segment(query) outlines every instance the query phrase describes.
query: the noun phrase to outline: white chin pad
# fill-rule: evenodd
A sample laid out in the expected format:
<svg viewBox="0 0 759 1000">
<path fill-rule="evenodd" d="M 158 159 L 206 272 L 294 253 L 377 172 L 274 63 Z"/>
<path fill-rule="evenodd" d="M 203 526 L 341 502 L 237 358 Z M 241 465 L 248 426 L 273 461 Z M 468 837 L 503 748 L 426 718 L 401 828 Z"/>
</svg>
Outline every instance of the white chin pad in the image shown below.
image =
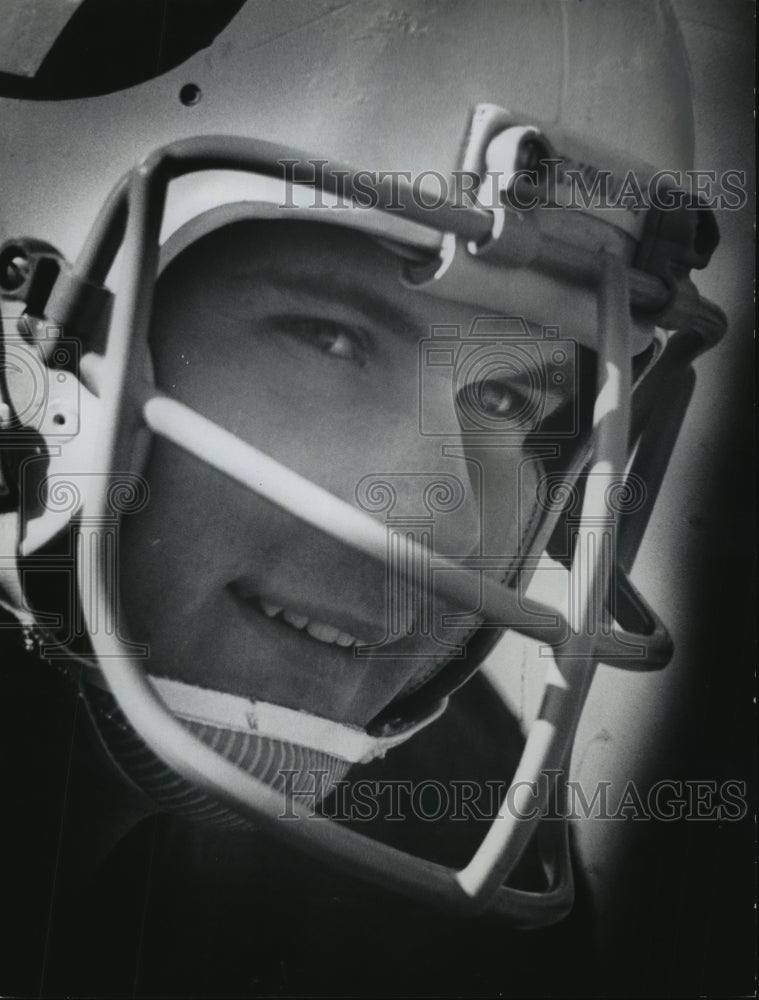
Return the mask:
<svg viewBox="0 0 759 1000">
<path fill-rule="evenodd" d="M 325 753 L 350 763 L 366 763 L 378 757 L 383 757 L 388 750 L 402 743 L 441 715 L 447 705 L 443 702 L 426 718 L 399 733 L 380 737 L 372 736 L 361 728 L 282 706 L 206 689 L 167 678 L 150 677 L 151 684 L 170 710 L 180 719 L 230 731 L 249 734 L 295 744 L 320 753 Z"/>
</svg>

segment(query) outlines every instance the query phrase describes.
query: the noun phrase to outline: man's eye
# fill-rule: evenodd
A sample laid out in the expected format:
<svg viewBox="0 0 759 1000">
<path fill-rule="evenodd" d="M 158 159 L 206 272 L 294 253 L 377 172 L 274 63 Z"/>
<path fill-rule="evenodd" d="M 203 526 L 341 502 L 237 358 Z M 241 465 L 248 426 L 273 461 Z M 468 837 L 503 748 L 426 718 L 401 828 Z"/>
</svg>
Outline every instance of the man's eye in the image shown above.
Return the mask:
<svg viewBox="0 0 759 1000">
<path fill-rule="evenodd" d="M 330 320 L 295 317 L 290 317 L 278 321 L 277 325 L 282 331 L 331 358 L 349 362 L 360 367 L 366 363 L 367 352 L 363 338 L 359 332 L 336 322 Z"/>
<path fill-rule="evenodd" d="M 331 356 L 356 362 L 360 360 L 358 346 L 352 338 L 345 330 L 330 327 L 319 329 L 316 337 L 318 345 L 323 351 Z"/>
<path fill-rule="evenodd" d="M 482 410 L 489 416 L 508 418 L 523 405 L 524 399 L 515 391 L 514 387 L 503 381 L 490 380 L 479 384 L 477 388 Z"/>
<path fill-rule="evenodd" d="M 469 384 L 459 395 L 459 406 L 493 419 L 502 419 L 506 421 L 513 419 L 524 410 L 526 402 L 523 387 L 513 381 L 499 378 L 486 380 Z"/>
</svg>

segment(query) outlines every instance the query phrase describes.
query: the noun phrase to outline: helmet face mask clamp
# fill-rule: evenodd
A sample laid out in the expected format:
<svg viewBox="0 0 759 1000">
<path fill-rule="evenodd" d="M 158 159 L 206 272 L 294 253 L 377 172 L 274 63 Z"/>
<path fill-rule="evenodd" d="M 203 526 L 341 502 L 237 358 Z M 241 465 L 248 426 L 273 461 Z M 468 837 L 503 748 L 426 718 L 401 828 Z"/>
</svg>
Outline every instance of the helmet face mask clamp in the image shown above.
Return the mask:
<svg viewBox="0 0 759 1000">
<path fill-rule="evenodd" d="M 21 512 L 20 556 L 29 561 L 75 519 L 80 545 L 93 554 L 89 572 L 77 573 L 78 603 L 88 624 L 87 668 L 100 672 L 131 729 L 172 771 L 237 813 L 314 855 L 383 884 L 466 912 L 492 909 L 520 927 L 540 926 L 562 918 L 573 902 L 566 827 L 546 842 L 548 889 L 534 893 L 508 886 L 509 875 L 538 828 L 542 805 L 560 789 L 579 718 L 598 661 L 643 671 L 664 666 L 672 652 L 667 630 L 628 578 L 692 389 L 691 360 L 723 335 L 724 317 L 700 297 L 687 274 L 707 263 L 717 240 L 709 213 L 686 203 L 679 213 L 618 211 L 623 221 L 610 226 L 602 212 L 518 206 L 545 194 L 545 162 L 582 163 L 570 137 L 492 105 L 479 105 L 473 113 L 459 167 L 479 180 L 479 199 L 422 204 L 412 183 L 399 176 L 372 185 L 354 166 L 324 159 L 316 180 L 312 154 L 256 139 L 216 136 L 175 140 L 141 161 L 112 191 L 73 267 L 61 262 L 49 245 L 13 239 L 0 250 L 5 295 L 26 305 L 22 334 L 6 331 L 4 436 L 8 453 L 25 454 L 30 431 L 43 442 L 48 496 L 53 495 L 56 476 L 76 467 L 83 485 L 77 506 L 55 511 L 49 503 Z M 524 324 L 513 341 L 529 358 L 554 359 L 541 370 L 547 379 L 561 373 L 566 342 L 595 352 L 597 377 L 592 419 L 556 484 L 544 477 L 540 529 L 513 553 L 449 555 L 409 538 L 397 576 L 405 582 L 427 565 L 436 595 L 453 608 L 471 608 L 473 591 L 481 603 L 467 624 L 478 626 L 462 651 L 406 696 L 395 697 L 361 728 L 261 702 L 253 726 L 265 735 L 295 741 L 310 726 L 311 749 L 347 753 L 351 763 L 383 753 L 441 714 L 449 694 L 469 677 L 503 629 L 513 629 L 545 645 L 554 656 L 541 707 L 502 809 L 470 862 L 460 871 L 415 857 L 317 817 L 296 800 L 286 807 L 303 822 L 284 822 L 282 793 L 214 751 L 182 719 L 183 685 L 157 682 L 143 670 L 141 649 L 101 623 L 122 620 L 107 543 L 131 503 L 113 490 L 139 491 L 149 437 L 166 441 L 322 534 L 383 567 L 388 559 L 388 527 L 370 505 L 337 496 L 152 383 L 149 342 L 155 282 L 181 248 L 240 219 L 252 221 L 273 215 L 271 203 L 239 202 L 203 215 L 160 247 L 169 184 L 202 171 L 231 171 L 287 181 L 285 205 L 308 192 L 288 218 L 322 220 L 323 213 L 307 205 L 321 183 L 324 197 L 349 204 L 336 224 L 396 248 L 402 287 L 436 301 L 465 303 L 492 320 L 499 345 L 515 319 Z M 465 396 L 466 386 L 488 384 L 475 365 L 494 356 L 482 324 L 464 333 L 436 332 L 420 346 L 424 358 L 447 350 L 449 378 L 470 365 L 456 401 L 471 451 L 496 442 L 507 453 L 509 432 L 477 415 L 482 395 Z M 568 611 L 525 595 L 546 548 L 568 567 L 574 601 Z M 35 406 L 23 371 L 43 372 L 45 407 Z M 660 347 L 650 367 L 635 376 L 634 359 L 650 349 L 658 326 Z M 506 178 L 494 204 L 484 199 L 490 170 Z M 119 283 L 113 302 L 104 285 L 118 256 Z M 573 491 L 576 520 L 569 528 L 564 488 Z M 20 375 L 15 385 L 8 362 L 13 351 Z M 557 537 L 572 540 L 557 556 Z M 554 773 L 556 787 L 540 780 Z"/>
</svg>

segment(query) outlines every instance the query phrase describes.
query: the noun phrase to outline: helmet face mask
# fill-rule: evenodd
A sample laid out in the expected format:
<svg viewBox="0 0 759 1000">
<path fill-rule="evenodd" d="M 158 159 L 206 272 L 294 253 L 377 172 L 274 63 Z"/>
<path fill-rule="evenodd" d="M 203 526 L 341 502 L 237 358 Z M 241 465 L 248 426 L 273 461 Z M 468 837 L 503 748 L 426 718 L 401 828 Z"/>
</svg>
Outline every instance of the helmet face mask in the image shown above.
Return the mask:
<svg viewBox="0 0 759 1000">
<path fill-rule="evenodd" d="M 393 177 L 403 210 L 393 215 L 383 180 L 370 183 L 370 207 L 356 206 L 357 174 L 335 159 L 321 160 L 326 196 L 350 202 L 328 222 L 307 174 L 317 158 L 257 140 L 213 137 L 181 140 L 148 157 L 115 188 L 72 270 L 63 267 L 42 297 L 45 262 L 23 289 L 42 301 L 18 341 L 46 382 L 46 414 L 31 422 L 6 379 L 9 430 L 41 436 L 51 458 L 41 487 L 39 452 L 18 467 L 22 512 L 20 548 L 27 561 L 70 526 L 93 558 L 77 567 L 78 607 L 86 622 L 89 648 L 79 655 L 150 751 L 200 790 L 307 850 L 407 891 L 469 911 L 490 906 L 519 925 L 535 926 L 562 918 L 572 901 L 565 840 L 559 839 L 557 866 L 547 892 L 529 893 L 502 885 L 538 826 L 519 810 L 496 821 L 470 864 L 460 871 L 426 863 L 332 824 L 282 824 L 282 776 L 235 766 L 233 752 L 214 753 L 218 731 L 306 747 L 305 765 L 322 753 L 352 765 L 380 755 L 433 719 L 504 629 L 512 628 L 551 647 L 556 665 L 512 787 L 530 788 L 541 773 L 564 767 L 597 661 L 648 670 L 666 663 L 670 650 L 667 632 L 627 579 L 667 457 L 652 450 L 648 416 L 660 372 L 688 371 L 691 357 L 720 338 L 724 320 L 687 280 L 699 238 L 689 225 L 671 242 L 624 209 L 620 225 L 571 209 L 522 212 L 500 196 L 498 205 L 424 204 L 413 182 Z M 265 212 L 248 202 L 198 215 L 160 248 L 167 183 L 200 170 L 231 169 L 284 178 L 295 162 L 292 192 L 305 182 L 311 205 L 269 202 Z M 476 108 L 459 165 L 468 171 L 493 169 L 501 138 L 522 120 L 491 106 Z M 532 597 L 545 549 L 568 570 L 575 603 L 564 609 Z M 651 350 L 656 323 L 676 331 L 632 396 L 633 358 Z M 55 510 L 56 476 L 75 470 L 78 501 Z M 54 446 L 74 395 L 83 436 L 68 433 L 57 457 Z M 77 357 L 59 357 L 59 329 L 81 332 Z M 114 307 L 101 292 L 120 249 Z M 598 386 L 583 400 L 589 367 L 597 368 Z M 638 250 L 649 237 L 656 249 L 642 266 Z M 105 538 L 118 542 L 117 572 Z M 6 364 L 16 349 L 6 331 Z M 51 389 L 67 385 L 59 404 Z"/>
</svg>

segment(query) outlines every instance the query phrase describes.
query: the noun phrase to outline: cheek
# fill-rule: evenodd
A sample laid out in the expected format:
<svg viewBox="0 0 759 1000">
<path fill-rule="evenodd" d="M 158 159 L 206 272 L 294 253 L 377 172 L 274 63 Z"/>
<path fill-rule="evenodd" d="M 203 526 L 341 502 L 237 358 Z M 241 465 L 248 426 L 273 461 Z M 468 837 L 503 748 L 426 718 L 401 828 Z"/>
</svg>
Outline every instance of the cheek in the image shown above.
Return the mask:
<svg viewBox="0 0 759 1000">
<path fill-rule="evenodd" d="M 347 500 L 352 500 L 357 482 L 368 473 L 417 461 L 420 448 L 416 377 L 412 367 L 359 369 L 342 360 L 317 359 L 316 363 L 298 363 L 265 344 L 255 352 L 236 350 L 234 363 L 228 361 L 231 344 L 221 345 L 217 352 L 185 350 L 181 365 L 158 358 L 158 382 L 174 397 L 273 458 Z"/>
<path fill-rule="evenodd" d="M 223 481 L 204 466 L 163 442 L 154 441 L 144 474 L 150 489 L 150 499 L 144 510 L 123 519 L 120 531 L 120 588 L 128 623 L 152 630 L 152 626 L 167 621 L 181 622 L 191 618 L 208 593 L 217 591 L 230 574 L 229 563 L 236 548 L 230 536 L 238 519 L 235 515 L 234 494 L 230 495 Z"/>
</svg>

